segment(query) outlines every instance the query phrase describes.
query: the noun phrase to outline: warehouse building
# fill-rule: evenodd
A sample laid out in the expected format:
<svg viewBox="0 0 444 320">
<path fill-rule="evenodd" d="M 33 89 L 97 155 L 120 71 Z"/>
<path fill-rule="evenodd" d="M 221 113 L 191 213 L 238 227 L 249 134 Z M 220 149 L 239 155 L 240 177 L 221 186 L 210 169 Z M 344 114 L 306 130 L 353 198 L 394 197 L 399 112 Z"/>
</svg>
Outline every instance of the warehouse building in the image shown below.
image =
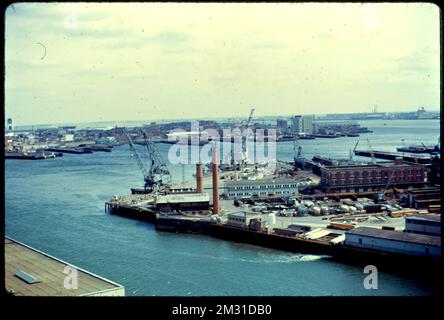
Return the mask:
<svg viewBox="0 0 444 320">
<path fill-rule="evenodd" d="M 373 164 L 357 165 L 325 166 L 321 168 L 321 186 L 325 192 L 361 192 L 383 190 L 386 186 L 391 187 L 395 186 L 398 187 L 421 186 L 425 183 L 427 176 L 427 170 L 424 166 L 416 164 L 402 162 L 402 160 L 397 160 L 394 162 L 381 162 Z"/>
<path fill-rule="evenodd" d="M 210 201 L 208 193 L 184 193 L 182 194 L 174 194 L 160 195 L 156 197 L 155 204 L 155 209 L 162 213 L 181 212 L 185 212 L 197 214 L 208 214 L 210 207 Z"/>
<path fill-rule="evenodd" d="M 380 252 L 414 256 L 426 256 L 436 258 L 441 257 L 441 240 L 440 236 L 434 236 L 388 230 L 379 229 L 367 227 L 360 227 L 345 232 L 345 246 L 371 250 Z"/>
<path fill-rule="evenodd" d="M 407 216 L 405 219 L 405 232 L 412 233 L 430 235 L 437 236 L 441 236 L 441 215 L 414 215 L 412 216 Z"/>
<path fill-rule="evenodd" d="M 408 190 L 407 201 L 407 206 L 417 209 L 427 209 L 431 205 L 439 205 L 441 202 L 441 192 L 440 188 L 436 187 L 432 187 L 430 188 L 421 188 Z"/>
<path fill-rule="evenodd" d="M 224 197 L 227 199 L 235 199 L 250 198 L 256 196 L 260 196 L 262 197 L 271 195 L 274 196 L 289 196 L 298 193 L 297 183 L 295 180 L 286 178 L 279 178 L 277 179 L 244 180 L 236 181 L 225 181 L 225 188 Z"/>
</svg>

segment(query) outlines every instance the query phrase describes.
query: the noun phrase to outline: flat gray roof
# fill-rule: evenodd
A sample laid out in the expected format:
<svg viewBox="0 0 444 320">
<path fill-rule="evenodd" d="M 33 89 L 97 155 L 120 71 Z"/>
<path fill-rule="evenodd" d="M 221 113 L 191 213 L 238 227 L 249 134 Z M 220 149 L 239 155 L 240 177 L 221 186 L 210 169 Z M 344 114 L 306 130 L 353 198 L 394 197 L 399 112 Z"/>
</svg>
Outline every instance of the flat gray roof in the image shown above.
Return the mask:
<svg viewBox="0 0 444 320">
<path fill-rule="evenodd" d="M 175 203 L 196 202 L 209 202 L 209 195 L 206 193 L 187 193 L 183 194 L 170 194 L 157 196 L 156 200 L 156 204 Z"/>
<path fill-rule="evenodd" d="M 12 290 L 16 296 L 70 296 L 107 295 L 124 295 L 124 287 L 116 283 L 63 261 L 5 236 L 4 250 L 5 248 L 5 287 L 8 292 Z M 73 289 L 65 288 L 64 283 L 66 277 L 65 268 L 69 266 L 77 270 L 78 274 L 78 285 L 77 289 Z M 35 281 L 27 282 L 25 279 L 29 277 Z"/>
<path fill-rule="evenodd" d="M 441 216 L 440 214 L 438 215 L 416 215 L 406 216 L 405 219 L 412 220 L 418 220 L 427 221 L 440 222 L 441 220 Z"/>
<path fill-rule="evenodd" d="M 235 212 L 228 213 L 229 217 L 230 216 L 244 217 L 249 216 L 249 217 L 256 216 L 261 216 L 261 214 L 260 213 L 256 213 L 245 211 L 237 211 Z"/>
<path fill-rule="evenodd" d="M 346 236 L 349 234 L 378 238 L 396 241 L 405 242 L 424 244 L 436 246 L 441 246 L 441 237 L 437 236 L 432 236 L 420 234 L 410 233 L 397 231 L 387 230 L 378 229 L 369 227 L 359 227 L 345 232 Z"/>
</svg>

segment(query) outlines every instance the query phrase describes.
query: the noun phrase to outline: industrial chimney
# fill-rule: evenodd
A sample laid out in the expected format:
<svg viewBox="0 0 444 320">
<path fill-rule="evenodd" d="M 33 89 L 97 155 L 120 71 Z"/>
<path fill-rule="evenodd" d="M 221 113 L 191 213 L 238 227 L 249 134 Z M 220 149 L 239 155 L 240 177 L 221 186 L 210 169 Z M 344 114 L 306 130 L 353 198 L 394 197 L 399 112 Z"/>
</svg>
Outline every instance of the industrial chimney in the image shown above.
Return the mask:
<svg viewBox="0 0 444 320">
<path fill-rule="evenodd" d="M 199 161 L 196 165 L 196 171 L 197 187 L 197 191 L 198 193 L 202 193 L 203 191 L 202 178 L 203 180 L 202 163 L 200 162 Z"/>
<path fill-rule="evenodd" d="M 216 143 L 214 143 L 212 149 L 212 179 L 213 199 L 213 214 L 215 214 L 219 213 L 219 198 L 218 177 L 218 164 L 217 147 Z"/>
</svg>

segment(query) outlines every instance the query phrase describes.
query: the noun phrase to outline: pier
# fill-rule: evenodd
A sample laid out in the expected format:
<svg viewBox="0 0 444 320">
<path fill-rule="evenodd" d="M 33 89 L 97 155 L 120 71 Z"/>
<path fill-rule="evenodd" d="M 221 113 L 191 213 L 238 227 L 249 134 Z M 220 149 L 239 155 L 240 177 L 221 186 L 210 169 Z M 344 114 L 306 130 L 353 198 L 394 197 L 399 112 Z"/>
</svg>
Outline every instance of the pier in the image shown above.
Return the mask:
<svg viewBox="0 0 444 320">
<path fill-rule="evenodd" d="M 356 156 L 371 157 L 388 160 L 394 160 L 397 158 L 401 158 L 405 161 L 413 163 L 424 164 L 430 164 L 431 162 L 431 157 L 427 156 L 406 155 L 401 153 L 389 152 L 382 151 L 360 150 L 355 150 L 354 153 Z"/>
</svg>

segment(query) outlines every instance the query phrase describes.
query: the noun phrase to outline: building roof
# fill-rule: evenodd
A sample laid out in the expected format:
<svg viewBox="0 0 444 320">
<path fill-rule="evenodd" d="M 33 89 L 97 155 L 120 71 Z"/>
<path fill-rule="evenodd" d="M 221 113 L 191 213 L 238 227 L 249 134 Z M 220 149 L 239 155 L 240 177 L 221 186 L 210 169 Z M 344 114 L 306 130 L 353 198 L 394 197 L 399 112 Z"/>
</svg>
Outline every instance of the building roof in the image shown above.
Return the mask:
<svg viewBox="0 0 444 320">
<path fill-rule="evenodd" d="M 94 295 L 124 295 L 124 287 L 116 283 L 84 270 L 7 237 L 5 237 L 5 287 L 9 293 L 12 289 L 15 295 L 20 296 L 71 296 Z M 71 272 L 64 272 L 67 265 L 77 270 L 78 278 L 77 289 L 64 288 L 65 279 Z M 33 279 L 37 282 L 31 283 L 26 282 Z"/>
<path fill-rule="evenodd" d="M 225 187 L 238 186 L 261 185 L 280 184 L 293 184 L 297 183 L 295 180 L 287 178 L 278 178 L 272 179 L 266 178 L 268 179 L 248 180 L 241 180 L 237 181 L 233 180 L 226 180 L 225 182 Z"/>
<path fill-rule="evenodd" d="M 206 193 L 185 193 L 183 194 L 170 194 L 157 196 L 156 200 L 156 204 L 178 203 L 182 203 L 201 202 L 209 202 L 209 195 Z"/>
<path fill-rule="evenodd" d="M 229 216 L 240 217 L 247 217 L 245 216 L 252 217 L 261 216 L 261 214 L 260 213 L 256 213 L 245 211 L 238 211 L 234 212 L 228 213 Z"/>
<path fill-rule="evenodd" d="M 332 166 L 327 165 L 322 167 L 322 169 L 327 170 L 336 170 L 340 169 L 344 170 L 367 169 L 388 168 L 393 168 L 414 167 L 423 167 L 422 165 L 413 163 L 404 162 L 400 164 L 395 164 L 394 161 L 389 161 L 385 162 L 382 162 L 363 164 L 337 165 L 330 165 Z"/>
<path fill-rule="evenodd" d="M 436 214 L 431 215 L 427 214 L 428 215 L 416 215 L 406 216 L 405 219 L 408 220 L 417 220 L 426 221 L 441 222 L 441 215 Z"/>
<path fill-rule="evenodd" d="M 441 237 L 437 236 L 432 236 L 420 234 L 411 233 L 396 231 L 379 229 L 368 227 L 359 227 L 345 232 L 346 235 L 354 235 L 371 237 L 403 242 L 416 243 L 437 246 L 441 246 Z"/>
</svg>

